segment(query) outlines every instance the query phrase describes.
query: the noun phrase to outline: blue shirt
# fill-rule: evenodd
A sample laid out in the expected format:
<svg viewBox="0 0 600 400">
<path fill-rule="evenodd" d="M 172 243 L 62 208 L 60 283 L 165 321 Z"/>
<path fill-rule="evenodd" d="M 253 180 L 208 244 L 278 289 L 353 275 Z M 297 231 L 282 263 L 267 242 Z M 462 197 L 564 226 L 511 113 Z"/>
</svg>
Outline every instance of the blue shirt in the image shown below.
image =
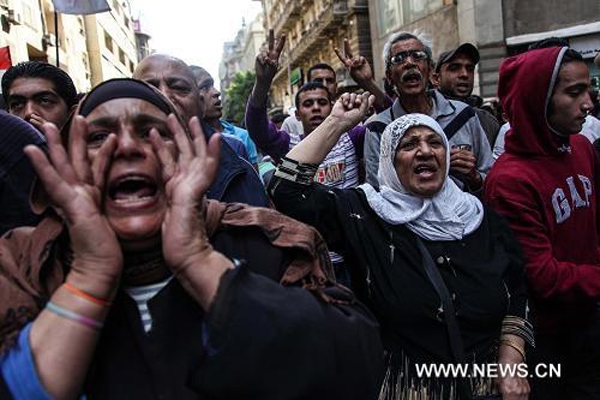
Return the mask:
<svg viewBox="0 0 600 400">
<path fill-rule="evenodd" d="M 246 148 L 247 152 L 249 156 L 249 160 L 251 164 L 258 164 L 258 155 L 256 146 L 250 137 L 248 131 L 244 129 L 235 126 L 223 120 L 219 120 L 220 124 L 222 125 L 225 132 L 238 138 L 243 142 Z"/>
</svg>

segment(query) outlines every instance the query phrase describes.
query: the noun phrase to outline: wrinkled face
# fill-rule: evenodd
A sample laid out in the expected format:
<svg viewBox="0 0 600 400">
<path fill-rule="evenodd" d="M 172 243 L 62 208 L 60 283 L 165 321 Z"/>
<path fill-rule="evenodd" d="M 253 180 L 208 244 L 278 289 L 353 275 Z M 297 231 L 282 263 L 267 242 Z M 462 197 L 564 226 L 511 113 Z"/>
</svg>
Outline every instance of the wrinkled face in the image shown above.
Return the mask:
<svg viewBox="0 0 600 400">
<path fill-rule="evenodd" d="M 386 73 L 386 77 L 392 82 L 401 96 L 414 95 L 418 95 L 425 92 L 430 78 L 431 71 L 429 57 L 417 60 L 410 56 L 404 56 L 402 62 L 392 64 Z M 408 40 L 400 41 L 393 44 L 390 52 L 392 59 L 399 54 L 409 54 L 415 51 L 423 51 L 423 45 L 418 39 L 410 39 Z"/>
<path fill-rule="evenodd" d="M 395 166 L 398 177 L 403 186 L 412 194 L 424 197 L 431 197 L 441 190 L 446 177 L 446 150 L 442 137 L 428 127 L 413 127 L 406 132 L 400 141 L 396 151 L 395 162 Z"/>
<path fill-rule="evenodd" d="M 307 135 L 319 126 L 327 117 L 331 112 L 332 106 L 328 96 L 327 90 L 320 88 L 321 89 L 310 90 L 300 93 L 299 98 L 299 103 L 296 112 L 296 116 L 302 123 L 305 135 Z"/>
<path fill-rule="evenodd" d="M 204 109 L 204 115 L 206 119 L 220 119 L 222 116 L 222 103 L 220 97 L 221 93 L 213 86 L 208 88 L 201 91 L 201 93 L 204 99 L 205 108 Z"/>
<path fill-rule="evenodd" d="M 69 108 L 64 100 L 60 97 L 56 91 L 53 83 L 49 80 L 42 78 L 17 78 L 13 82 L 9 89 L 8 103 L 7 106 L 10 113 L 19 117 L 31 123 L 32 118 L 42 119 L 46 121 L 54 123 L 59 129 L 66 122 L 69 112 Z"/>
<path fill-rule="evenodd" d="M 456 98 L 465 98 L 471 95 L 473 90 L 475 65 L 472 59 L 466 54 L 457 54 L 454 58 L 441 66 L 439 74 L 436 74 L 437 82 L 441 92 Z"/>
<path fill-rule="evenodd" d="M 103 195 L 103 210 L 123 247 L 139 249 L 155 245 L 160 241 L 161 225 L 165 216 L 166 201 L 160 163 L 156 156 L 149 138 L 150 128 L 156 128 L 164 140 L 173 140 L 166 123 L 167 115 L 151 103 L 138 99 L 116 99 L 104 103 L 95 108 L 86 118 L 89 127 L 86 137 L 89 158 L 91 163 L 110 133 L 116 134 L 117 144 L 107 175 L 105 189 Z"/>
<path fill-rule="evenodd" d="M 327 69 L 316 69 L 311 71 L 310 81 L 314 82 L 318 82 L 324 85 L 327 89 L 332 97 L 335 97 L 337 92 L 337 83 L 335 75 L 331 70 Z"/>
<path fill-rule="evenodd" d="M 203 100 L 201 97 L 193 75 L 190 69 L 184 64 L 166 57 L 162 57 L 158 56 L 154 57 L 150 57 L 142 61 L 136 70 L 133 77 L 146 82 L 156 87 L 167 97 L 172 101 L 178 112 L 184 119 L 186 123 L 194 116 L 202 117 L 203 113 Z"/>
<path fill-rule="evenodd" d="M 593 108 L 593 104 L 589 95 L 590 77 L 588 68 L 586 64 L 582 62 L 573 61 L 562 65 L 558 77 L 558 82 L 555 88 L 550 102 L 548 116 L 548 123 L 558 132 L 565 135 L 578 134 L 581 130 L 586 116 Z"/>
</svg>

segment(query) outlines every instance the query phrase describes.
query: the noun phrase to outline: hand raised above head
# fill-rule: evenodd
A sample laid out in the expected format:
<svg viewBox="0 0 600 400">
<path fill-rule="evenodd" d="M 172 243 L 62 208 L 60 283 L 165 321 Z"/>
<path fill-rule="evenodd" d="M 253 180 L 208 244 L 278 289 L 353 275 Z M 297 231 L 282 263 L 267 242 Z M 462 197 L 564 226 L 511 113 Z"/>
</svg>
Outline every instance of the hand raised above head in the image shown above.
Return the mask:
<svg viewBox="0 0 600 400">
<path fill-rule="evenodd" d="M 204 225 L 204 216 L 205 194 L 215 177 L 219 168 L 221 138 L 219 134 L 213 134 L 207 145 L 199 120 L 195 117 L 190 120 L 189 125 L 192 141 L 173 114 L 168 117 L 168 125 L 173 135 L 177 149 L 177 156 L 173 153 L 155 129 L 151 131 L 150 137 L 156 153 L 163 167 L 166 193 L 168 206 L 162 228 L 162 237 L 163 255 L 168 266 L 176 272 L 186 267 L 188 262 L 210 248 Z"/>
<path fill-rule="evenodd" d="M 286 38 L 285 34 L 282 34 L 279 39 L 275 40 L 273 30 L 269 29 L 268 44 L 267 49 L 261 51 L 256 58 L 255 67 L 256 77 L 257 81 L 270 83 L 277 72 L 279 65 L 279 58 L 284 47 Z"/>
<path fill-rule="evenodd" d="M 375 99 L 368 91 L 361 94 L 351 93 L 345 93 L 338 98 L 334 105 L 329 118 L 333 120 L 337 124 L 343 125 L 344 130 L 349 130 L 358 124 L 366 116 L 369 109 L 372 106 Z"/>
<path fill-rule="evenodd" d="M 353 79 L 358 83 L 370 81 L 373 79 L 373 74 L 371 66 L 364 56 L 355 56 L 352 54 L 348 40 L 344 38 L 344 53 L 338 47 L 334 48 L 335 53 L 348 71 Z"/>
<path fill-rule="evenodd" d="M 116 146 L 116 137 L 112 133 L 106 140 L 92 161 L 88 157 L 86 138 L 87 124 L 83 117 L 77 116 L 70 130 L 69 153 L 64 148 L 58 130 L 53 123 L 44 123 L 42 128 L 48 142 L 49 157 L 36 146 L 29 146 L 25 149 L 53 206 L 64 218 L 68 228 L 73 257 L 72 272 L 91 279 L 103 281 L 109 286 L 119 279 L 122 267 L 122 251 L 116 236 L 102 210 L 102 200 L 106 178 Z"/>
</svg>

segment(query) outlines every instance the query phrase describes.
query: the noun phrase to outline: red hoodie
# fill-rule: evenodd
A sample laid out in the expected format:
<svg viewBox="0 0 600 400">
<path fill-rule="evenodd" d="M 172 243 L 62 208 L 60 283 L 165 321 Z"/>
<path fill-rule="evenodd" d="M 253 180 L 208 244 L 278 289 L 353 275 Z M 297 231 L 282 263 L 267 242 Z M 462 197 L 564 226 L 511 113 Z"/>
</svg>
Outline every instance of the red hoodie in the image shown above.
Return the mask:
<svg viewBox="0 0 600 400">
<path fill-rule="evenodd" d="M 569 327 L 574 322 L 594 315 L 600 296 L 600 266 L 598 197 L 596 191 L 600 184 L 600 175 L 593 147 L 583 135 L 558 136 L 548 124 L 546 110 L 555 85 L 562 58 L 567 48 L 556 47 L 531 51 L 505 60 L 500 69 L 499 95 L 512 128 L 506 135 L 506 153 L 497 160 L 485 181 L 485 199 L 490 206 L 507 219 L 522 245 L 527 260 L 526 271 L 537 319 L 537 331 L 546 331 L 560 326 Z"/>
</svg>

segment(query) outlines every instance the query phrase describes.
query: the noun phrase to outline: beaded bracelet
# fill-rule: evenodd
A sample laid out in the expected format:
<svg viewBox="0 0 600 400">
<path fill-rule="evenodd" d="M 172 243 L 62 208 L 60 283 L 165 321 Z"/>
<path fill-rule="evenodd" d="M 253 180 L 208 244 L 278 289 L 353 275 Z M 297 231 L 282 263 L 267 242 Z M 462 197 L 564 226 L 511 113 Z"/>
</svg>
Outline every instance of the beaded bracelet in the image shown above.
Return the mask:
<svg viewBox="0 0 600 400">
<path fill-rule="evenodd" d="M 72 320 L 81 324 L 85 326 L 99 330 L 103 327 L 103 323 L 93 319 L 76 313 L 72 311 L 58 306 L 51 302 L 46 303 L 46 308 L 50 311 L 62 317 Z"/>
<path fill-rule="evenodd" d="M 106 300 L 98 298 L 85 292 L 78 289 L 68 283 L 64 283 L 63 286 L 64 287 L 79 297 L 83 298 L 96 304 L 106 307 L 110 307 L 112 303 Z"/>
</svg>

